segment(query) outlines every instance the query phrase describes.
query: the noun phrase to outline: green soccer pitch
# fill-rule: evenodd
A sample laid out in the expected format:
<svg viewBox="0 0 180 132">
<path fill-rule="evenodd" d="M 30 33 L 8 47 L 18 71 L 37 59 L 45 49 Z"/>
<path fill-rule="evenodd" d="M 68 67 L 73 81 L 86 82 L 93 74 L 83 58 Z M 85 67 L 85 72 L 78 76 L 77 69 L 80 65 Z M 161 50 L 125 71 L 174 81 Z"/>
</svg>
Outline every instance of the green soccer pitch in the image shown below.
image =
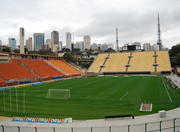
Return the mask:
<svg viewBox="0 0 180 132">
<path fill-rule="evenodd" d="M 47 117 L 58 118 L 71 117 L 78 120 L 81 119 L 98 119 L 102 118 L 107 115 L 122 115 L 126 114 L 141 115 L 149 114 L 157 112 L 160 110 L 167 110 L 179 107 L 180 105 L 180 90 L 173 89 L 165 78 L 158 76 L 140 76 L 118 77 L 108 76 L 110 77 L 91 77 L 60 81 L 45 84 L 41 85 L 22 88 L 11 89 L 11 90 L 0 91 L 0 115 L 7 116 L 16 116 L 39 117 Z M 51 99 L 47 98 L 48 89 L 69 89 L 71 98 L 66 99 Z M 153 112 L 140 112 L 139 110 L 142 102 L 151 102 L 153 105 Z"/>
</svg>

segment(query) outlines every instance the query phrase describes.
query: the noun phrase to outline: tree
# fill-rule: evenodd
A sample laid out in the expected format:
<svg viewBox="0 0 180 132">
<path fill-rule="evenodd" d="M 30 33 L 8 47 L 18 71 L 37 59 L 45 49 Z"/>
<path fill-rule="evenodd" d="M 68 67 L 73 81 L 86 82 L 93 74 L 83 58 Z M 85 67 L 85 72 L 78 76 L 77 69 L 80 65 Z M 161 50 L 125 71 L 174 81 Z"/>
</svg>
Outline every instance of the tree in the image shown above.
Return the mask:
<svg viewBox="0 0 180 132">
<path fill-rule="evenodd" d="M 170 56 L 173 57 L 177 55 L 179 52 L 180 54 L 180 44 L 176 44 L 178 45 L 173 46 L 169 51 Z"/>
<path fill-rule="evenodd" d="M 79 48 L 75 48 L 71 51 L 76 53 L 80 52 L 80 49 Z"/>
<path fill-rule="evenodd" d="M 5 52 L 11 52 L 11 48 L 7 46 L 3 46 L 2 51 Z"/>
<path fill-rule="evenodd" d="M 180 66 L 180 53 L 179 53 L 174 57 L 173 62 L 175 66 Z"/>
<path fill-rule="evenodd" d="M 107 53 L 112 52 L 116 52 L 114 49 L 110 48 L 109 48 L 104 52 L 109 52 Z"/>
<path fill-rule="evenodd" d="M 14 52 L 15 53 L 20 53 L 20 50 L 19 49 L 15 49 Z"/>
<path fill-rule="evenodd" d="M 174 46 L 169 50 L 169 53 L 171 58 L 171 62 L 172 66 L 180 66 L 180 44 L 178 44 Z"/>
<path fill-rule="evenodd" d="M 63 47 L 62 52 L 70 52 L 70 49 L 68 48 L 64 48 Z"/>
<path fill-rule="evenodd" d="M 44 55 L 53 55 L 53 51 L 52 53 L 51 50 L 42 49 L 38 51 L 39 54 Z"/>
<path fill-rule="evenodd" d="M 66 61 L 75 62 L 75 59 L 71 53 L 68 52 L 64 54 L 64 58 Z"/>
</svg>

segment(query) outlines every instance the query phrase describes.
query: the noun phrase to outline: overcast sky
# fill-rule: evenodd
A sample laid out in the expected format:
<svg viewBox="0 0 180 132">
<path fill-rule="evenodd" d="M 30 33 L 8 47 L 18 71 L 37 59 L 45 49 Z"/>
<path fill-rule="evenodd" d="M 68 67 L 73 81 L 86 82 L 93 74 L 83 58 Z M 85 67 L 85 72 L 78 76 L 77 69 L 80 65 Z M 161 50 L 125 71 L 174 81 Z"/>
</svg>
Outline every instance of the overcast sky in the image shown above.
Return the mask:
<svg viewBox="0 0 180 132">
<path fill-rule="evenodd" d="M 42 32 L 46 33 L 46 39 L 50 37 L 50 33 L 53 29 L 59 31 L 60 35 L 60 40 L 64 42 L 65 36 L 65 32 L 72 32 L 74 35 L 75 41 L 81 41 L 86 34 L 91 35 L 92 39 L 92 42 L 101 43 L 115 43 L 115 28 L 118 27 L 119 31 L 119 42 L 121 46 L 125 43 L 131 43 L 137 41 L 143 43 L 148 42 L 153 44 L 157 42 L 157 14 L 159 11 L 161 21 L 162 41 L 164 46 L 169 47 L 180 42 L 180 0 L 0 0 L 0 39 L 3 43 L 7 43 L 8 37 L 16 37 L 18 42 L 18 33 L 19 27 L 23 26 L 25 29 L 26 37 L 32 36 L 33 32 Z"/>
</svg>

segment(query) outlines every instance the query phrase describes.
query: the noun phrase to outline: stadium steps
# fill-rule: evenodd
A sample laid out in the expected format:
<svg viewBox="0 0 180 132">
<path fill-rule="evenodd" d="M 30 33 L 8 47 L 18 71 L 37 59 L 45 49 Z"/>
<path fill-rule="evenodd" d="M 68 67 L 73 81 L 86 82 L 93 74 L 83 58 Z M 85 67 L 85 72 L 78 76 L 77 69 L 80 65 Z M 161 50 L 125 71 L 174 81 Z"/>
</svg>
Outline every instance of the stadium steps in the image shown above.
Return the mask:
<svg viewBox="0 0 180 132">
<path fill-rule="evenodd" d="M 64 63 L 65 63 L 71 67 L 72 68 L 76 70 L 77 74 L 81 73 L 79 74 L 82 75 L 82 73 L 79 67 L 76 65 L 72 63 L 69 63 L 64 60 L 63 59 Z"/>
<path fill-rule="evenodd" d="M 105 65 L 105 64 L 109 58 L 110 54 L 109 52 L 106 58 L 105 56 L 105 58 L 104 62 L 100 67 L 99 74 L 103 68 Z"/>
<path fill-rule="evenodd" d="M 154 52 L 154 72 L 157 72 L 157 65 L 158 67 L 157 62 L 157 55 L 155 50 Z"/>
<path fill-rule="evenodd" d="M 126 72 L 128 72 L 128 67 L 129 69 L 131 59 L 133 56 L 132 57 L 132 52 L 130 52 L 130 56 L 129 54 L 128 59 L 129 57 L 128 62 L 126 66 Z"/>
<path fill-rule="evenodd" d="M 164 74 L 168 74 L 171 72 L 171 68 L 168 51 L 145 51 L 141 52 L 128 52 L 116 53 L 112 53 L 109 55 L 109 59 L 104 58 L 107 57 L 108 54 L 99 54 L 88 70 L 88 73 L 96 73 L 98 74 L 100 72 L 106 74 L 127 74 L 125 73 L 131 74 L 129 73 L 136 74 L 158 74 L 162 73 Z"/>
<path fill-rule="evenodd" d="M 157 72 L 162 72 L 160 73 L 165 72 L 171 72 L 171 66 L 170 61 L 169 57 L 170 59 L 168 51 L 157 51 L 156 54 L 158 55 L 157 58 L 157 64 L 158 64 L 157 68 Z"/>
<path fill-rule="evenodd" d="M 72 76 L 80 76 L 81 74 L 81 72 L 71 65 L 65 61 L 63 60 L 49 60 L 47 61 L 56 67 L 60 70 L 64 72 L 62 73 L 65 73 L 65 75 Z"/>
<path fill-rule="evenodd" d="M 134 72 L 132 73 L 146 73 L 151 74 L 149 73 L 154 72 L 154 66 L 153 68 L 154 60 L 154 56 L 153 58 L 154 52 L 150 51 L 146 51 L 144 52 L 132 52 L 132 58 L 130 58 L 130 60 L 129 67 L 128 67 L 126 72 L 130 73 Z"/>
<path fill-rule="evenodd" d="M 0 83 L 5 82 L 5 80 L 1 78 L 0 79 Z"/>
<path fill-rule="evenodd" d="M 26 64 L 29 68 L 37 72 L 40 76 L 45 77 L 60 76 L 64 76 L 64 74 L 58 71 L 52 67 L 50 66 L 42 60 L 36 60 L 22 59 L 21 61 Z"/>
<path fill-rule="evenodd" d="M 86 72 L 93 73 L 99 73 L 100 67 L 103 63 L 105 58 L 105 56 L 106 58 L 108 54 L 106 53 L 102 53 L 104 54 L 98 54 L 98 55 L 91 65 L 88 69 L 88 71 Z"/>
<path fill-rule="evenodd" d="M 70 75 L 59 68 L 55 65 L 52 64 L 51 61 L 45 60 L 43 61 L 45 62 L 49 65 L 56 69 L 58 71 L 62 73 L 67 76 L 68 76 Z"/>
<path fill-rule="evenodd" d="M 7 81 L 9 79 L 4 78 L 6 77 L 0 76 L 0 80 L 3 81 Z"/>
<path fill-rule="evenodd" d="M 0 65 L 0 69 L 1 77 L 5 78 L 7 80 L 22 79 L 32 79 L 38 76 L 36 75 L 35 74 L 30 72 L 23 66 L 19 65 L 18 61 L 14 59 L 9 63 L 1 63 Z"/>
<path fill-rule="evenodd" d="M 109 73 L 107 74 L 114 73 L 125 73 L 125 68 L 126 70 L 125 64 L 126 66 L 128 62 L 128 58 L 129 54 L 128 52 L 123 52 L 125 53 L 111 53 L 109 57 L 109 58 L 105 64 L 103 70 L 102 68 L 102 73 Z"/>
<path fill-rule="evenodd" d="M 81 74 L 82 75 L 86 74 L 83 72 L 83 68 L 71 62 L 66 62 L 65 60 L 65 62 L 78 70 Z"/>
<path fill-rule="evenodd" d="M 41 77 L 41 75 L 37 72 L 36 71 L 29 68 L 28 65 L 27 65 L 19 60 L 17 60 L 20 65 L 25 67 L 28 71 L 33 73 L 37 75 L 39 77 Z"/>
</svg>

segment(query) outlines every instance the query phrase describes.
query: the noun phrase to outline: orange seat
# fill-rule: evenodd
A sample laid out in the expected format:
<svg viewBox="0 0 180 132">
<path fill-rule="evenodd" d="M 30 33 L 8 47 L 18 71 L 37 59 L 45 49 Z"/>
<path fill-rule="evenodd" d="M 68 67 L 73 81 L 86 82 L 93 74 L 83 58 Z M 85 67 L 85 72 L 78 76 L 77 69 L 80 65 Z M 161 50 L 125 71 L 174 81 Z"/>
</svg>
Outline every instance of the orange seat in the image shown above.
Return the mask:
<svg viewBox="0 0 180 132">
<path fill-rule="evenodd" d="M 40 76 L 45 77 L 59 76 L 63 76 L 64 74 L 58 71 L 52 67 L 42 60 L 35 60 L 21 59 L 23 60 L 19 60 L 23 63 L 32 70 L 33 70 L 39 74 Z"/>
<path fill-rule="evenodd" d="M 9 63 L 0 63 L 0 76 L 4 78 L 3 79 L 9 80 L 14 79 L 19 79 L 30 78 L 34 78 L 39 76 L 35 74 L 36 73 L 31 72 L 25 67 L 21 65 L 20 64 L 18 60 L 11 60 L 11 62 Z"/>
<path fill-rule="evenodd" d="M 77 69 L 71 65 L 66 62 L 67 61 L 61 60 L 48 60 L 49 64 L 50 63 L 61 70 L 62 72 L 68 75 L 75 76 L 80 76 L 81 74 L 81 72 Z"/>
</svg>

